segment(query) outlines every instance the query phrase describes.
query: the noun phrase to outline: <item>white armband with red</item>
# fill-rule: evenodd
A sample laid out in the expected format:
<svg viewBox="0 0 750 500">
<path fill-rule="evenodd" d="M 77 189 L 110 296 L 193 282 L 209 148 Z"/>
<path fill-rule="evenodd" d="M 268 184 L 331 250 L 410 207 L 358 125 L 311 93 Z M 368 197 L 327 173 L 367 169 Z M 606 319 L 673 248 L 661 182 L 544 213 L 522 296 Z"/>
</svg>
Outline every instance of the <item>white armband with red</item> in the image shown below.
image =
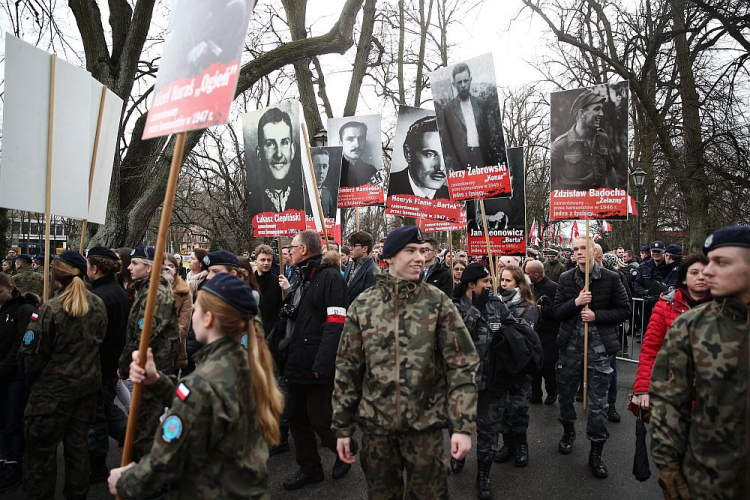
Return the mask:
<svg viewBox="0 0 750 500">
<path fill-rule="evenodd" d="M 338 323 L 342 324 L 345 323 L 346 309 L 341 307 L 327 307 L 327 323 Z"/>
</svg>

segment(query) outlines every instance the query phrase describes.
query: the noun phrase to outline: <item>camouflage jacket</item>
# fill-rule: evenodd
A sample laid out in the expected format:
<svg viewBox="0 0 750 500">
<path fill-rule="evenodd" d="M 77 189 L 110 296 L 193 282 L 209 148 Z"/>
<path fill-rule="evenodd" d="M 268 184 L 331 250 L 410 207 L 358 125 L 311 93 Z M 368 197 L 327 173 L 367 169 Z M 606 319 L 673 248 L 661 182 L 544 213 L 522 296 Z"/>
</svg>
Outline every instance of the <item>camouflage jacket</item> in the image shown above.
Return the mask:
<svg viewBox="0 0 750 500">
<path fill-rule="evenodd" d="M 750 307 L 736 297 L 716 300 L 688 311 L 678 317 L 668 331 L 653 368 L 650 392 L 653 409 L 652 456 L 659 469 L 681 468 L 693 498 L 710 499 L 746 498 L 745 486 L 747 471 L 747 445 L 748 333 L 750 329 Z"/>
<path fill-rule="evenodd" d="M 177 315 L 173 294 L 169 289 L 165 278 L 161 277 L 158 289 L 151 334 L 149 344 L 153 351 L 154 359 L 158 370 L 170 373 L 172 372 L 179 353 L 180 344 Z M 130 312 L 127 324 L 125 346 L 119 359 L 119 371 L 121 379 L 127 379 L 132 358 L 132 352 L 139 349 L 140 336 L 143 326 L 150 278 L 136 280 L 133 284 L 135 296 Z"/>
<path fill-rule="evenodd" d="M 21 294 L 28 293 L 28 292 L 36 294 L 41 299 L 43 298 L 44 282 L 44 277 L 43 273 L 37 273 L 29 266 L 23 266 L 13 275 L 12 279 L 14 284 Z"/>
<path fill-rule="evenodd" d="M 170 486 L 170 499 L 229 499 L 268 498 L 266 462 L 268 458 L 268 449 L 260 434 L 254 400 L 250 394 L 251 384 L 247 353 L 235 339 L 221 338 L 203 347 L 195 356 L 197 369 L 182 380 L 176 390 L 174 381 L 162 372 L 159 382 L 147 388 L 149 392 L 159 394 L 165 406 L 171 406 L 158 431 L 150 451 L 133 467 L 125 471 L 117 483 L 118 494 L 124 498 L 143 498 L 165 486 Z"/>
<path fill-rule="evenodd" d="M 394 432 L 446 427 L 450 425 L 454 432 L 469 434 L 476 429 L 477 396 L 476 377 L 479 361 L 475 347 L 456 307 L 446 295 L 437 288 L 426 283 L 397 280 L 386 271 L 376 270 L 376 286 L 360 294 L 349 307 L 337 355 L 333 402 L 333 426 L 340 438 L 353 435 L 355 419 L 367 432 L 380 435 Z"/>
<path fill-rule="evenodd" d="M 107 328 L 107 317 L 105 305 L 101 299 L 90 292 L 86 292 L 90 310 L 84 317 L 71 317 L 63 309 L 57 295 L 43 304 L 38 311 L 38 317 L 33 316 L 23 337 L 18 356 L 20 366 L 30 387 L 30 396 L 25 415 L 50 413 L 55 410 L 56 403 L 75 400 L 98 391 L 101 386 L 101 375 L 99 347 L 105 336 Z"/>
</svg>

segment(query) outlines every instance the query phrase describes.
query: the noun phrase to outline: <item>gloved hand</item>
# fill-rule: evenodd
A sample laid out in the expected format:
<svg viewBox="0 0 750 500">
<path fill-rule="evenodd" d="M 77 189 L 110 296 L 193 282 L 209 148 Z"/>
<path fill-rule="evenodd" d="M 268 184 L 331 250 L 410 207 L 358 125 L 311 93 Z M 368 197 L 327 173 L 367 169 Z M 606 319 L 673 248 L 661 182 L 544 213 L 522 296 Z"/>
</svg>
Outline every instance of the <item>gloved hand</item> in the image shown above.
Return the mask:
<svg viewBox="0 0 750 500">
<path fill-rule="evenodd" d="M 676 464 L 669 464 L 668 468 L 661 470 L 660 471 L 658 483 L 664 492 L 664 496 L 665 500 L 690 500 L 690 493 L 685 479 L 680 469 L 679 465 L 675 463 Z"/>
<path fill-rule="evenodd" d="M 489 300 L 489 296 L 490 289 L 485 289 L 478 295 L 474 292 L 472 292 L 472 306 L 480 310 L 482 310 Z"/>
</svg>

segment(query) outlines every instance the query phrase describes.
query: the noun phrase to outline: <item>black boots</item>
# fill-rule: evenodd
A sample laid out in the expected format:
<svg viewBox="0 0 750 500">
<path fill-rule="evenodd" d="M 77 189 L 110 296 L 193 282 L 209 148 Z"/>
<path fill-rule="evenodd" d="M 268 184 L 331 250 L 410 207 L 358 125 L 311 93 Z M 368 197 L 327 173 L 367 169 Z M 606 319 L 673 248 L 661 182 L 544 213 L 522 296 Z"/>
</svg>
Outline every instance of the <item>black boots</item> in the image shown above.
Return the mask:
<svg viewBox="0 0 750 500">
<path fill-rule="evenodd" d="M 461 460 L 457 460 L 451 456 L 450 460 L 450 464 L 451 472 L 456 474 L 461 472 L 465 464 L 465 459 Z"/>
<path fill-rule="evenodd" d="M 528 446 L 526 433 L 514 433 L 515 454 L 514 461 L 516 466 L 521 467 L 525 467 L 528 463 L 529 458 L 528 453 Z"/>
<path fill-rule="evenodd" d="M 611 404 L 608 408 L 607 415 L 608 416 L 608 420 L 614 422 L 620 422 L 621 418 L 620 414 L 616 411 L 615 405 Z"/>
<path fill-rule="evenodd" d="M 514 436 L 513 432 L 506 432 L 502 434 L 503 436 L 503 445 L 494 455 L 494 461 L 498 463 L 502 463 L 507 461 L 514 457 L 515 451 L 515 447 Z"/>
<path fill-rule="evenodd" d="M 602 460 L 602 453 L 604 442 L 593 442 L 592 440 L 588 464 L 594 476 L 598 478 L 606 478 L 608 475 L 608 471 Z"/>
<path fill-rule="evenodd" d="M 576 434 L 573 422 L 563 422 L 564 433 L 559 443 L 559 447 L 558 448 L 560 453 L 566 455 L 571 453 L 573 448 L 573 444 L 576 438 Z"/>
<path fill-rule="evenodd" d="M 283 488 L 286 490 L 296 490 L 310 483 L 316 483 L 324 481 L 324 473 L 322 467 L 318 466 L 313 470 L 306 473 L 300 470 L 283 482 Z"/>
<path fill-rule="evenodd" d="M 278 445 L 269 445 L 269 458 L 281 454 L 290 452 L 289 437 L 289 426 L 280 426 L 280 441 Z"/>
<path fill-rule="evenodd" d="M 476 483 L 477 491 L 477 498 L 480 500 L 489 500 L 493 498 L 492 488 L 490 480 L 490 471 L 492 464 L 493 456 L 489 454 L 478 456 L 478 467 Z"/>
</svg>

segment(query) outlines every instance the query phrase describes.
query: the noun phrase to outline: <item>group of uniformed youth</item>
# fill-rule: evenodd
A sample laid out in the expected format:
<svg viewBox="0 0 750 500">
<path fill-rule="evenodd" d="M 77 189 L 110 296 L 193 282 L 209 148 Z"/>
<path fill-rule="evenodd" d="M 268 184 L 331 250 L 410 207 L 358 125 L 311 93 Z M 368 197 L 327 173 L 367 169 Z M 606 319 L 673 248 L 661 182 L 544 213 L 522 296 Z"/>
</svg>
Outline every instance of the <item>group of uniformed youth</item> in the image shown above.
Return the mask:
<svg viewBox="0 0 750 500">
<path fill-rule="evenodd" d="M 22 281 L 0 272 L 0 417 L 0 447 L 3 481 L 23 471 L 24 492 L 28 498 L 53 498 L 56 479 L 56 449 L 64 444 L 66 498 L 86 498 L 90 481 L 100 479 L 109 437 L 124 439 L 124 415 L 114 401 L 122 382 L 144 384 L 131 464 L 108 472 L 109 490 L 125 498 L 268 498 L 267 458 L 289 450 L 288 435 L 293 435 L 298 470 L 283 482 L 287 491 L 324 480 L 317 440 L 337 455 L 331 476 L 342 479 L 359 456 L 371 498 L 448 498 L 448 473 L 460 473 L 477 432 L 477 497 L 492 499 L 491 463 L 513 458 L 520 467 L 529 462 L 526 430 L 534 377 L 544 372 L 551 336 L 557 348 L 556 386 L 544 381 L 551 404 L 557 390 L 563 431 L 559 453 L 571 454 L 575 439 L 575 402 L 583 372 L 584 329 L 588 329 L 588 465 L 595 477 L 608 477 L 601 455 L 606 439 L 611 360 L 620 348 L 617 326 L 630 317 L 630 305 L 621 276 L 597 263 L 592 242 L 582 237 L 573 241 L 574 268 L 561 274 L 557 285 L 545 278 L 542 263 L 529 260 L 524 269 L 507 264 L 500 275 L 502 291 L 493 295 L 491 273 L 482 263 L 467 263 L 451 297 L 437 287 L 435 249 L 413 225 L 392 230 L 373 259 L 373 237 L 361 231 L 349 236 L 350 261 L 342 270 L 337 251 L 325 251 L 316 232 L 300 232 L 284 250 L 284 268 L 274 272 L 274 250 L 264 244 L 256 249 L 254 264 L 229 252 L 194 249 L 184 280 L 178 262 L 168 256 L 158 289 L 147 359 L 141 368 L 137 353 L 155 249 L 140 246 L 128 253 L 95 246 L 85 256 L 66 250 L 50 263 L 54 295 L 38 307 Z M 666 498 L 738 498 L 747 494 L 748 333 L 750 329 L 750 227 L 738 226 L 713 232 L 702 247 L 709 260 L 704 272 L 714 300 L 680 315 L 666 336 L 654 366 L 652 387 L 654 456 Z M 450 432 L 450 453 L 445 453 L 442 432 Z M 356 427 L 362 431 L 361 443 L 353 441 Z M 583 282 L 588 264 L 589 287 Z"/>
</svg>

